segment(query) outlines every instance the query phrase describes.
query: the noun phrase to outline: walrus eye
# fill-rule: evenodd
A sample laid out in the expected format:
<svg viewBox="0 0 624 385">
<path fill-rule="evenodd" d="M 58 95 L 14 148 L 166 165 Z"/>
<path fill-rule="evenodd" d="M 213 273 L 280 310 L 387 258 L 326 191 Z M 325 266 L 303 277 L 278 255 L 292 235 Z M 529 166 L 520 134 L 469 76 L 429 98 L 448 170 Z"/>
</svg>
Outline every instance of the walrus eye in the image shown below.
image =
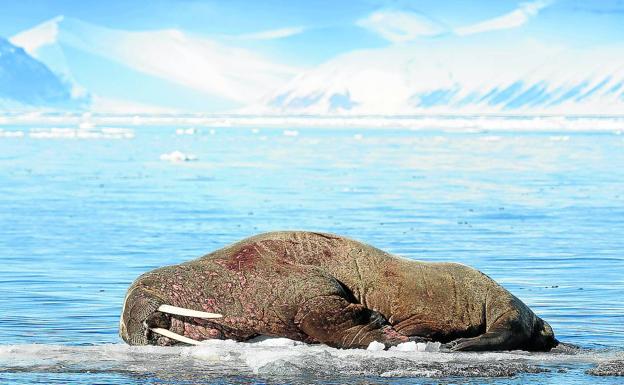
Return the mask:
<svg viewBox="0 0 624 385">
<path fill-rule="evenodd" d="M 160 328 L 150 328 L 151 332 L 157 333 L 174 340 L 192 345 L 200 345 L 200 342 L 184 336 L 178 334 L 166 329 Z"/>
<path fill-rule="evenodd" d="M 158 311 L 165 313 L 196 318 L 211 319 L 220 318 L 224 317 L 220 314 L 212 313 L 183 308 L 164 304 L 158 308 Z"/>
</svg>

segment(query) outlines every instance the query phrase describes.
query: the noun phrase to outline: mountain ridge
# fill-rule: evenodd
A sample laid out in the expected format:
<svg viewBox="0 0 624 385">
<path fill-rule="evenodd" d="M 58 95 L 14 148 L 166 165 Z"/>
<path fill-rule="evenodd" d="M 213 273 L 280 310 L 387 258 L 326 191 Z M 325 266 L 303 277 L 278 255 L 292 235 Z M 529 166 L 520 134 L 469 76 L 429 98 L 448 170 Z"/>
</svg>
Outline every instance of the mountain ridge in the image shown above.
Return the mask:
<svg viewBox="0 0 624 385">
<path fill-rule="evenodd" d="M 549 114 L 585 113 L 594 114 L 617 114 L 624 110 L 624 59 L 618 53 L 620 47 L 605 46 L 582 50 L 573 50 L 536 45 L 505 51 L 489 50 L 468 45 L 461 47 L 444 47 L 444 40 L 436 45 L 404 45 L 381 49 L 352 52 L 334 59 L 297 78 L 255 107 L 255 111 L 268 113 L 349 114 L 496 113 Z"/>
<path fill-rule="evenodd" d="M 46 65 L 27 54 L 23 49 L 12 44 L 6 39 L 0 37 L 0 108 L 15 110 L 27 109 L 35 107 L 40 107 L 56 109 L 78 109 L 85 103 L 85 99 L 75 98 L 72 94 L 72 90 L 70 85 L 50 70 Z"/>
<path fill-rule="evenodd" d="M 624 109 L 624 58 L 621 44 L 573 49 L 542 41 L 523 40 L 519 42 L 480 36 L 447 36 L 343 53 L 311 69 L 292 68 L 261 57 L 251 51 L 225 45 L 216 40 L 174 30 L 130 31 L 107 28 L 79 20 L 58 16 L 14 36 L 11 41 L 24 47 L 20 56 L 28 53 L 54 73 L 58 80 L 54 87 L 59 93 L 57 97 L 70 104 L 82 99 L 82 107 L 95 111 L 162 111 L 305 115 L 511 114 L 555 115 L 580 114 L 601 115 L 620 114 Z M 52 97 L 46 103 L 64 105 Z M 0 98 L 11 98 L 6 92 Z"/>
</svg>

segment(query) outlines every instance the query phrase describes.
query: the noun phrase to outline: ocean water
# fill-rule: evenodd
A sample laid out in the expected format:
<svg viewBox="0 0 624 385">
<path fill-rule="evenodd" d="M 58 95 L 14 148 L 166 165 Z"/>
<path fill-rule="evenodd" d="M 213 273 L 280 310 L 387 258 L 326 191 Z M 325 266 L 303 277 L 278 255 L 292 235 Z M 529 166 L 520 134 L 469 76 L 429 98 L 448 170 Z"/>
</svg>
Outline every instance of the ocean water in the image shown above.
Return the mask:
<svg viewBox="0 0 624 385">
<path fill-rule="evenodd" d="M 0 383 L 144 384 L 247 383 L 539 383 L 617 383 L 624 370 L 624 137 L 616 132 L 506 132 L 502 133 L 355 129 L 201 128 L 194 130 L 178 126 L 140 126 L 108 128 L 62 129 L 6 124 L 0 135 Z M 444 353 L 431 346 L 406 346 L 388 351 L 344 350 L 304 345 L 281 339 L 241 343 L 214 340 L 200 347 L 126 347 L 117 335 L 119 313 L 127 286 L 141 273 L 160 266 L 185 261 L 256 233 L 284 229 L 318 230 L 349 236 L 405 257 L 430 261 L 456 261 L 476 267 L 502 284 L 552 325 L 559 340 L 579 345 L 582 350 L 547 353 Z"/>
</svg>

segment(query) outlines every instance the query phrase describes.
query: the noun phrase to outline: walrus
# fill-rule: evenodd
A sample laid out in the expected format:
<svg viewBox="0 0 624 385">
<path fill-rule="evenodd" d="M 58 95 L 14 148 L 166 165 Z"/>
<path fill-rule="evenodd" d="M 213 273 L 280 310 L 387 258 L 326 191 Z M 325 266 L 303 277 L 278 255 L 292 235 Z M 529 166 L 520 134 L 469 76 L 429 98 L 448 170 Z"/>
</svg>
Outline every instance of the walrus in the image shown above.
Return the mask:
<svg viewBox="0 0 624 385">
<path fill-rule="evenodd" d="M 367 348 L 372 341 L 383 343 L 386 348 L 408 341 L 438 341 L 454 351 L 512 350 L 547 351 L 558 344 L 551 327 L 520 300 L 482 272 L 458 263 L 416 261 L 398 257 L 366 244 L 337 235 L 314 232 L 291 231 L 266 233 L 248 238 L 191 261 L 150 271 L 142 275 L 130 286 L 124 301 L 120 322 L 120 337 L 130 345 L 172 345 L 180 342 L 194 344 L 206 339 L 230 339 L 245 341 L 260 336 L 277 336 L 310 343 L 320 343 L 339 348 Z"/>
</svg>

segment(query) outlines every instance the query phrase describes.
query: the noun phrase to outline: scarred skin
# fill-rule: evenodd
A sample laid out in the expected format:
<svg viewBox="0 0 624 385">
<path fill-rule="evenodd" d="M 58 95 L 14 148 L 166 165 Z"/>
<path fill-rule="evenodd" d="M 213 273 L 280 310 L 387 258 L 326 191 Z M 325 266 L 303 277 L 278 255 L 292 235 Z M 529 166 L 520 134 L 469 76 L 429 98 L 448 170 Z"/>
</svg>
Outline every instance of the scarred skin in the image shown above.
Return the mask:
<svg viewBox="0 0 624 385">
<path fill-rule="evenodd" d="M 260 335 L 285 337 L 310 343 L 322 343 L 341 348 L 365 348 L 373 341 L 381 342 L 387 347 L 412 340 L 440 341 L 453 350 L 517 350 L 546 351 L 558 344 L 549 325 L 533 313 L 526 305 L 486 275 L 472 268 L 457 263 L 433 263 L 403 259 L 357 241 L 335 235 L 309 232 L 272 232 L 251 237 L 189 262 L 157 269 L 142 275 L 130 287 L 124 303 L 120 325 L 120 335 L 127 343 L 135 345 L 153 344 L 172 345 L 175 341 L 151 332 L 147 328 L 160 327 L 199 341 L 207 339 L 232 339 L 244 341 Z M 224 318 L 207 320 L 166 314 L 156 310 L 162 304 L 221 314 Z"/>
</svg>

